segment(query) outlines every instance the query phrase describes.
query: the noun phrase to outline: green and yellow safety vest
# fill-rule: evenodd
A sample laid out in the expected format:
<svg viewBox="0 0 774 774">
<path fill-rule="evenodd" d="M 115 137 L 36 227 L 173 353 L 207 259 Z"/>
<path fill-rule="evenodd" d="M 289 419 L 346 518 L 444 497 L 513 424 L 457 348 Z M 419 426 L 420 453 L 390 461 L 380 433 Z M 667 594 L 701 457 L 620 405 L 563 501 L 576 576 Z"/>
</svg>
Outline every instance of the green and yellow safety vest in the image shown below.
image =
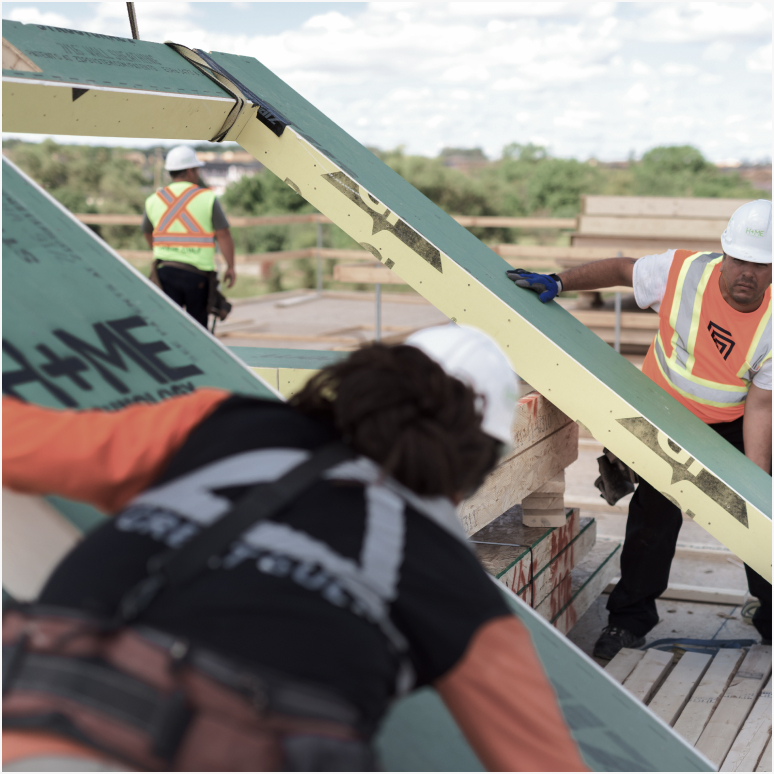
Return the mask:
<svg viewBox="0 0 774 774">
<path fill-rule="evenodd" d="M 183 181 L 173 183 L 157 191 L 148 198 L 145 205 L 148 217 L 153 225 L 153 255 L 155 259 L 187 263 L 204 271 L 214 271 L 215 242 L 212 215 L 215 195 L 211 190 Z"/>
</svg>

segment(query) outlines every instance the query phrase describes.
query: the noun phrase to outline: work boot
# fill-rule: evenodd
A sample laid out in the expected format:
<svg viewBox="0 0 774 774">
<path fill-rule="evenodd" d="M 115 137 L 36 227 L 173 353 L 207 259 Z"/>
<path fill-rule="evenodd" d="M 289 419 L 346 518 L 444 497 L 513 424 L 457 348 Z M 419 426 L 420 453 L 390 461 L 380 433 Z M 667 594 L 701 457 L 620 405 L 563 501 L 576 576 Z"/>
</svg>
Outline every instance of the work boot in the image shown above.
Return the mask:
<svg viewBox="0 0 774 774">
<path fill-rule="evenodd" d="M 639 648 L 645 644 L 645 637 L 638 637 L 628 630 L 614 626 L 607 626 L 603 630 L 594 647 L 593 653 L 594 657 L 610 660 L 623 648 Z"/>
</svg>

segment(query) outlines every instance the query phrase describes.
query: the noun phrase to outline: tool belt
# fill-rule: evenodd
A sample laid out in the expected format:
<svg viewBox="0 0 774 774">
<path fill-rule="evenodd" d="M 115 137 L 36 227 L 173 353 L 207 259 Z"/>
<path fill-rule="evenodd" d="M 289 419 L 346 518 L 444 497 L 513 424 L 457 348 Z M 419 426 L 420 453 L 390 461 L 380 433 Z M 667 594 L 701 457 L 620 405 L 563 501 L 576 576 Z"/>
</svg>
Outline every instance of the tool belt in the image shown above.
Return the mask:
<svg viewBox="0 0 774 774">
<path fill-rule="evenodd" d="M 230 770 L 235 771 L 328 771 L 373 770 L 371 751 L 358 724 L 359 712 L 348 703 L 324 689 L 310 686 L 271 672 L 241 666 L 227 658 L 160 631 L 141 626 L 112 629 L 110 623 L 69 609 L 25 606 L 10 609 L 3 615 L 3 728 L 44 730 L 69 737 L 140 769 L 182 771 Z"/>
<path fill-rule="evenodd" d="M 188 263 L 156 259 L 151 266 L 150 280 L 160 288 L 161 284 L 158 274 L 158 269 L 165 267 L 183 270 L 197 274 L 206 278 L 208 283 L 207 313 L 222 321 L 226 319 L 232 309 L 232 305 L 219 290 L 219 280 L 216 271 L 206 271 L 199 269 Z"/>
</svg>

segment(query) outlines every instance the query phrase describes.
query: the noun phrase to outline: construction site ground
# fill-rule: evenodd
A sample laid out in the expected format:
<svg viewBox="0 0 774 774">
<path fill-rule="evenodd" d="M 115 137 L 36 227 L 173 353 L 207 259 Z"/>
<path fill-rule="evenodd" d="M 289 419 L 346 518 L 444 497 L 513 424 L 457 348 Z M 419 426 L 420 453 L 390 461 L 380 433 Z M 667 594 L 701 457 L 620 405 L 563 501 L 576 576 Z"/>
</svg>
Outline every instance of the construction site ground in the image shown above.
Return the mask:
<svg viewBox="0 0 774 774">
<path fill-rule="evenodd" d="M 301 290 L 237 300 L 227 321 L 218 327 L 217 335 L 226 345 L 328 350 L 350 350 L 374 339 L 376 326 L 375 292 L 325 291 L 318 298 L 310 291 Z M 737 591 L 742 597 L 747 587 L 743 563 L 705 530 L 685 517 L 670 578 L 670 584 Z M 741 604 L 723 604 L 665 599 L 658 602 L 660 622 L 647 637 L 647 643 L 666 638 L 717 639 L 759 639 L 756 630 L 741 618 Z M 592 516 L 598 521 L 597 541 L 622 541 L 625 531 L 627 498 L 610 507 L 600 497 L 593 483 L 598 474 L 596 458 L 602 454 L 602 445 L 581 430 L 578 460 L 566 469 L 565 505 L 581 508 L 581 516 Z M 381 296 L 381 332 L 384 341 L 400 341 L 413 330 L 447 322 L 448 318 L 421 297 L 412 293 L 383 292 Z M 606 608 L 607 594 L 602 594 L 569 632 L 569 638 L 590 656 L 597 636 L 607 621 Z M 640 352 L 624 355 L 639 367 L 643 358 Z M 563 300 L 563 305 L 574 306 L 575 300 Z M 522 385 L 522 393 L 530 389 L 528 385 Z"/>
</svg>

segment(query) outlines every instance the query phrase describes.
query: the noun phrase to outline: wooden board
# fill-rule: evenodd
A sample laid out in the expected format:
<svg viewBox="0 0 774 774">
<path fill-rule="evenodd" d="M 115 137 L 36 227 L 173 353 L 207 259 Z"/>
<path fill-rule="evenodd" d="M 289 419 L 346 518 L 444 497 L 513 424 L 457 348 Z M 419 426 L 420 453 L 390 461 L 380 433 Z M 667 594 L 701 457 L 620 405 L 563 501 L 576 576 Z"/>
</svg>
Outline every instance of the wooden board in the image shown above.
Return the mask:
<svg viewBox="0 0 774 774">
<path fill-rule="evenodd" d="M 479 560 L 490 575 L 499 580 L 512 591 L 519 591 L 528 583 L 532 567 L 535 576 L 546 567 L 580 534 L 581 520 L 577 509 L 568 510 L 567 523 L 559 529 L 531 528 L 523 525 L 520 505 L 516 505 L 470 537 Z"/>
<path fill-rule="evenodd" d="M 712 656 L 705 653 L 685 652 L 649 704 L 651 710 L 669 725 L 673 725 L 685 706 L 707 670 L 712 660 Z"/>
<path fill-rule="evenodd" d="M 583 561 L 594 547 L 596 540 L 596 520 L 585 517 L 581 519 L 580 534 L 566 546 L 557 556 L 553 558 L 545 568 L 536 573 L 532 582 L 528 582 L 518 589 L 511 587 L 521 599 L 532 606 L 539 605 L 542 600 L 567 577 L 578 564 Z"/>
<path fill-rule="evenodd" d="M 577 459 L 578 426 L 574 423 L 570 423 L 503 462 L 486 480 L 474 496 L 464 501 L 459 511 L 461 520 L 468 534 L 472 534 L 496 518 L 533 491 Z"/>
<path fill-rule="evenodd" d="M 583 215 L 579 217 L 578 235 L 587 235 L 621 237 L 641 237 L 663 239 L 679 238 L 684 239 L 719 240 L 728 223 L 728 218 L 686 218 L 618 217 Z"/>
<path fill-rule="evenodd" d="M 759 763 L 755 771 L 758 772 L 772 772 L 772 739 L 770 738 Z"/>
<path fill-rule="evenodd" d="M 619 683 L 623 684 L 645 654 L 645 651 L 628 648 L 622 648 L 608 663 L 605 667 L 605 671 L 608 675 Z"/>
<path fill-rule="evenodd" d="M 688 249 L 694 251 L 703 251 L 722 252 L 722 248 L 719 238 L 664 237 L 664 238 L 633 236 L 612 236 L 585 234 L 576 234 L 571 237 L 572 247 L 602 249 L 608 253 L 608 257 L 614 257 L 620 252 L 623 257 L 632 257 L 636 258 L 651 254 L 659 254 L 671 249 Z"/>
<path fill-rule="evenodd" d="M 703 197 L 666 197 L 585 195 L 581 197 L 583 215 L 631 217 L 691 218 L 728 220 L 738 207 L 745 203 L 746 199 L 727 199 Z"/>
<path fill-rule="evenodd" d="M 746 589 L 729 589 L 699 586 L 684 584 L 670 583 L 667 589 L 661 594 L 660 599 L 667 599 L 725 605 L 731 605 L 742 606 L 747 599 L 748 593 Z M 620 579 L 615 577 L 604 591 L 610 593 Z"/>
<path fill-rule="evenodd" d="M 474 496 L 462 502 L 459 513 L 461 520 L 468 534 L 472 534 L 498 517 L 555 476 L 566 467 L 577 459 L 577 445 L 578 429 L 571 419 L 543 396 L 536 392 L 531 392 L 519 400 L 511 429 L 512 447 L 510 453 L 488 478 Z"/>
<path fill-rule="evenodd" d="M 611 576 L 618 572 L 620 565 L 620 544 L 599 543 L 592 549 L 584 560 L 574 569 L 569 577 L 560 582 L 546 599 L 541 602 L 536 611 L 551 622 L 563 635 L 568 632 L 602 592 Z"/>
<path fill-rule="evenodd" d="M 697 749 L 717 766 L 721 765 L 771 673 L 771 664 L 772 652 L 770 646 L 755 645 L 751 648 L 708 722 L 696 744 Z"/>
<path fill-rule="evenodd" d="M 646 651 L 644 657 L 637 663 L 632 672 L 623 682 L 623 686 L 634 696 L 645 703 L 649 702 L 673 662 L 673 657 L 672 653 L 651 649 Z"/>
<path fill-rule="evenodd" d="M 674 730 L 691 745 L 695 745 L 702 733 L 717 704 L 725 691 L 744 656 L 744 651 L 740 649 L 723 649 L 718 652 L 704 676 L 675 723 Z"/>
<path fill-rule="evenodd" d="M 771 677 L 761 693 L 725 759 L 720 770 L 724 772 L 737 771 L 747 772 L 755 770 L 760 761 L 766 747 L 770 742 L 772 733 L 771 692 Z"/>
</svg>

